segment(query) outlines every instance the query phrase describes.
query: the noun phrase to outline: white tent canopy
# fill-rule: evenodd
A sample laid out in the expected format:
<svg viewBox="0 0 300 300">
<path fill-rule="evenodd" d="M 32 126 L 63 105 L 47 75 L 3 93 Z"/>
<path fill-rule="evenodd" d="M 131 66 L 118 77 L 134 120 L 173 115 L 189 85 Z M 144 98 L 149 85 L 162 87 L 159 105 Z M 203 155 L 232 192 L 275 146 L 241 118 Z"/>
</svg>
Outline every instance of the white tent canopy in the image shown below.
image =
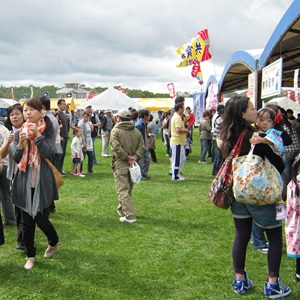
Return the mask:
<svg viewBox="0 0 300 300">
<path fill-rule="evenodd" d="M 297 119 L 297 115 L 300 114 L 300 105 L 295 102 L 292 100 L 286 97 L 282 97 L 280 98 L 274 98 L 271 100 L 265 103 L 265 105 L 268 104 L 274 104 L 279 106 L 286 110 L 289 109 L 293 110 L 294 114 L 294 118 L 295 116 Z"/>
<path fill-rule="evenodd" d="M 15 103 L 18 103 L 12 99 L 0 98 L 0 108 L 7 108 Z"/>
<path fill-rule="evenodd" d="M 85 108 L 90 105 L 91 105 L 93 109 L 98 110 L 105 110 L 109 108 L 110 109 L 114 110 L 127 109 L 130 107 L 134 108 L 138 110 L 143 109 L 145 109 L 145 107 L 141 105 L 137 102 L 133 100 L 129 97 L 123 93 L 111 87 L 106 90 L 98 95 L 83 103 L 78 107 L 83 108 Z"/>
</svg>

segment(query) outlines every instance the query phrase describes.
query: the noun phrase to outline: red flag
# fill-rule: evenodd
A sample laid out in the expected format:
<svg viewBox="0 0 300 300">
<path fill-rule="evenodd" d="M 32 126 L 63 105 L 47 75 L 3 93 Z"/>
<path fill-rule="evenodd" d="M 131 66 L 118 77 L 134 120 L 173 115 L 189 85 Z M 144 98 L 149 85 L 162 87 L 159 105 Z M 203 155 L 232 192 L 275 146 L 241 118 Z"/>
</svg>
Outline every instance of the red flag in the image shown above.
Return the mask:
<svg viewBox="0 0 300 300">
<path fill-rule="evenodd" d="M 211 53 L 209 51 L 210 46 L 210 42 L 208 34 L 208 30 L 206 29 L 203 30 L 199 32 L 198 33 L 203 40 L 205 44 L 201 61 L 203 61 L 211 59 L 212 57 Z"/>
<path fill-rule="evenodd" d="M 167 87 L 170 93 L 170 98 L 173 99 L 176 95 L 174 85 L 173 83 L 169 83 L 168 82 Z"/>
</svg>

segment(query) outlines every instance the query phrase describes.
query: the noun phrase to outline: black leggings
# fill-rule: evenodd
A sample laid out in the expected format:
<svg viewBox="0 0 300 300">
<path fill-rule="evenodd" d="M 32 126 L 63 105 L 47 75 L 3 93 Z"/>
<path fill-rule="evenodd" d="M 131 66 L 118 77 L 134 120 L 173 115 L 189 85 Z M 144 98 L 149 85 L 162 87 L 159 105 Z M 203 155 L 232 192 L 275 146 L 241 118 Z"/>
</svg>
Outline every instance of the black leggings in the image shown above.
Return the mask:
<svg viewBox="0 0 300 300">
<path fill-rule="evenodd" d="M 300 258 L 297 258 L 296 261 L 296 274 L 299 275 L 300 275 Z"/>
<path fill-rule="evenodd" d="M 252 218 L 240 219 L 234 218 L 234 221 L 236 230 L 236 234 L 233 246 L 232 252 L 234 268 L 235 273 L 244 274 L 246 257 L 246 252 L 248 243 L 251 237 L 252 222 Z M 279 277 L 279 271 L 281 262 L 282 252 L 282 226 L 271 229 L 265 229 L 269 243 L 269 249 L 267 257 L 268 263 L 269 273 L 269 277 L 272 278 Z"/>
</svg>

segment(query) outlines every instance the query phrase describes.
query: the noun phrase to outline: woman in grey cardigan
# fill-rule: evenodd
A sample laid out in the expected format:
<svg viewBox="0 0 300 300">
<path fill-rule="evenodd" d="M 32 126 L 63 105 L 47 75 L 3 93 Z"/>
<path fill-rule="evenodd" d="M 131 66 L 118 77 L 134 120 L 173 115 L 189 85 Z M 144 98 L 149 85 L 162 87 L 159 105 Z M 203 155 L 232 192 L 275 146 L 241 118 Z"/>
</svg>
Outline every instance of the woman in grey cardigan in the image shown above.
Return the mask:
<svg viewBox="0 0 300 300">
<path fill-rule="evenodd" d="M 14 204 L 21 209 L 22 224 L 25 246 L 25 252 L 27 256 L 27 261 L 25 265 L 25 269 L 31 269 L 36 261 L 36 249 L 34 245 L 35 228 L 37 224 L 46 236 L 49 244 L 44 254 L 44 258 L 50 258 L 56 251 L 56 246 L 58 242 L 58 235 L 53 225 L 49 219 L 51 202 L 59 198 L 56 182 L 52 171 L 45 159 L 46 158 L 53 162 L 54 152 L 54 147 L 49 141 L 52 137 L 54 133 L 51 120 L 43 113 L 41 100 L 34 98 L 30 98 L 24 104 L 23 114 L 26 121 L 23 125 L 21 129 L 15 132 L 13 160 L 19 165 L 13 182 L 12 193 L 12 199 Z"/>
<path fill-rule="evenodd" d="M 210 117 L 211 115 L 209 110 L 205 110 L 203 114 L 203 118 L 200 123 L 199 128 L 200 137 L 201 147 L 200 157 L 198 162 L 201 163 L 206 163 L 205 159 L 206 155 L 208 152 L 210 147 L 211 135 L 211 130 L 212 130 L 210 122 Z"/>
</svg>

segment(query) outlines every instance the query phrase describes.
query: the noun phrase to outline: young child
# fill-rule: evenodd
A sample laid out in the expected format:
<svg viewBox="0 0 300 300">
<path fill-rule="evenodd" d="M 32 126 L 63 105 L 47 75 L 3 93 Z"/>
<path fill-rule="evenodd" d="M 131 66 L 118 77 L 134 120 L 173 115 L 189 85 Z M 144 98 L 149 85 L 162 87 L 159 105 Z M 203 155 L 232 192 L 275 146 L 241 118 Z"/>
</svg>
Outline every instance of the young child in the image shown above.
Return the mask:
<svg viewBox="0 0 300 300">
<path fill-rule="evenodd" d="M 282 159 L 282 155 L 284 152 L 284 146 L 290 144 L 291 140 L 287 133 L 280 127 L 280 117 L 278 117 L 273 109 L 268 107 L 265 107 L 258 110 L 257 116 L 257 120 L 256 125 L 259 131 L 258 135 L 250 139 L 251 144 L 256 144 L 263 143 L 268 145 L 270 150 L 273 151 L 272 157 L 269 162 L 274 165 L 279 172 L 282 173 L 281 169 L 285 167 Z M 286 218 L 286 207 L 283 201 L 279 200 L 276 204 L 276 219 L 281 220 Z"/>
<path fill-rule="evenodd" d="M 300 182 L 300 153 L 296 158 L 294 163 L 292 166 L 292 178 L 287 188 L 287 216 L 285 224 L 286 240 L 287 250 L 287 254 L 289 257 L 296 258 L 296 269 L 295 282 L 300 282 L 300 198 L 299 194 Z"/>
<path fill-rule="evenodd" d="M 192 147 L 191 149 L 192 141 L 190 133 L 187 133 L 186 137 L 185 152 L 186 157 L 190 156 L 188 155 L 192 153 Z"/>
<path fill-rule="evenodd" d="M 71 171 L 70 174 L 75 176 L 78 177 L 86 177 L 80 171 L 83 158 L 83 153 L 82 148 L 83 146 L 81 137 L 82 135 L 82 131 L 80 128 L 76 127 L 73 130 L 74 136 L 71 145 L 71 157 L 73 158 L 71 167 Z M 75 173 L 74 174 L 75 168 L 77 173 Z"/>
</svg>

